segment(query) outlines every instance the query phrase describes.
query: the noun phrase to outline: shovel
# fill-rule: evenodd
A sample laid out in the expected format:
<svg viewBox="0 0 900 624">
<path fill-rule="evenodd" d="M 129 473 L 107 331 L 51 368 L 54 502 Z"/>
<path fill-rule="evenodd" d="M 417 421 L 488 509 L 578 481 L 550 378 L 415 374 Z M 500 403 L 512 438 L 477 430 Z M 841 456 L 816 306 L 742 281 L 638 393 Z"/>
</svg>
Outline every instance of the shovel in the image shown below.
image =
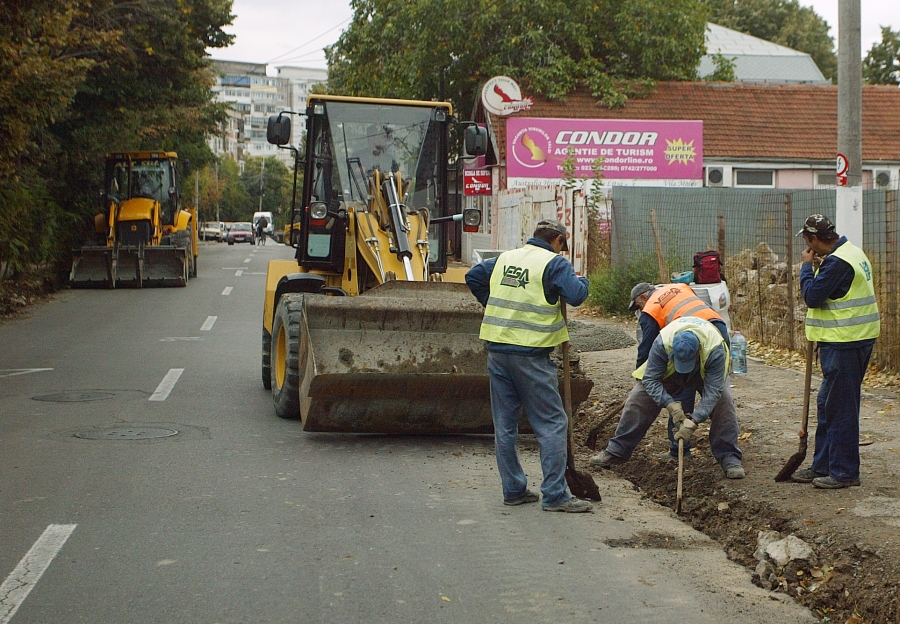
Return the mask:
<svg viewBox="0 0 900 624">
<path fill-rule="evenodd" d="M 675 513 L 681 515 L 683 495 L 683 480 L 684 458 L 684 439 L 678 439 L 678 468 L 677 477 L 676 500 Z"/>
<path fill-rule="evenodd" d="M 563 382 L 564 406 L 568 421 L 567 442 L 567 460 L 565 474 L 566 481 L 572 494 L 577 498 L 601 501 L 599 488 L 589 473 L 575 470 L 573 431 L 572 398 L 570 372 L 569 349 L 569 341 L 562 343 L 563 371 Z M 559 301 L 563 319 L 567 324 L 565 300 L 560 296 Z"/>
<path fill-rule="evenodd" d="M 814 346 L 815 342 L 809 341 L 807 345 L 805 377 L 804 386 L 804 404 L 801 428 L 799 435 L 800 440 L 798 452 L 791 456 L 787 462 L 774 479 L 777 482 L 784 482 L 789 480 L 793 474 L 801 465 L 805 459 L 807 451 L 808 439 L 808 420 L 810 405 L 811 381 L 812 366 Z"/>
</svg>

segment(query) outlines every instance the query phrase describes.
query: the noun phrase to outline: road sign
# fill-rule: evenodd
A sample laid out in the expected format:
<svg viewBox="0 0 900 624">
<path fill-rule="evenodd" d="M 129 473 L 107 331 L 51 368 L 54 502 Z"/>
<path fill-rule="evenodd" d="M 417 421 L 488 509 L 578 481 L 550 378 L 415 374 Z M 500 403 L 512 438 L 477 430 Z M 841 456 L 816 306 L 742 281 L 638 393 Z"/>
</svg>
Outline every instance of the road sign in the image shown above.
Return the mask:
<svg viewBox="0 0 900 624">
<path fill-rule="evenodd" d="M 849 167 L 849 161 L 846 155 L 838 153 L 836 160 L 836 166 L 837 186 L 847 186 L 847 174 Z"/>
</svg>

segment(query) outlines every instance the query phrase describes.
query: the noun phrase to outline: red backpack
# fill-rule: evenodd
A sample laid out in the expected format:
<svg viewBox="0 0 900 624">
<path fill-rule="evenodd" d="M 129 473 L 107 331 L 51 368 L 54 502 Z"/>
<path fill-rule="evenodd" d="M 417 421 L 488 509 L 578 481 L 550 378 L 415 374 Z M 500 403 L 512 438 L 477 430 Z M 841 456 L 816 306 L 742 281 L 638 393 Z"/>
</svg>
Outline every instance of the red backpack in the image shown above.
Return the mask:
<svg viewBox="0 0 900 624">
<path fill-rule="evenodd" d="M 723 281 L 722 272 L 722 263 L 718 252 L 714 250 L 699 252 L 694 255 L 694 283 L 703 284 L 717 283 Z"/>
</svg>

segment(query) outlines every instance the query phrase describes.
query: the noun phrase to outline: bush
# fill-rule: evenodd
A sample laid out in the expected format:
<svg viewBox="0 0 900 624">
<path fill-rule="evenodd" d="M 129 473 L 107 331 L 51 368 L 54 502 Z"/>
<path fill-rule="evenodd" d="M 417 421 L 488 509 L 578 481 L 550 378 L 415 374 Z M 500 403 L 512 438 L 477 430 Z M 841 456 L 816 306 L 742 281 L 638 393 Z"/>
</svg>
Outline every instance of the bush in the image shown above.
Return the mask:
<svg viewBox="0 0 900 624">
<path fill-rule="evenodd" d="M 629 264 L 622 266 L 612 266 L 603 268 L 591 274 L 589 293 L 587 303 L 598 308 L 605 313 L 626 315 L 630 314 L 628 309 L 630 302 L 630 293 L 635 284 L 642 282 L 655 283 L 658 276 L 658 265 L 655 256 L 651 255 L 635 257 Z"/>
</svg>

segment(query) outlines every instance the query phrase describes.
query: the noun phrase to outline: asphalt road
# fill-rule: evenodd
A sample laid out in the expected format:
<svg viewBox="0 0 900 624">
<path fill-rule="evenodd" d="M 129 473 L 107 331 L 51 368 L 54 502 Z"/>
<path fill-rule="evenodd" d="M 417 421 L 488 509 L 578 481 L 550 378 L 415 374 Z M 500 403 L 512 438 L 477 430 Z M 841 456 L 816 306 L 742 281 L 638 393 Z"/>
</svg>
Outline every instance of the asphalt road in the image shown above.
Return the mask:
<svg viewBox="0 0 900 624">
<path fill-rule="evenodd" d="M 296 422 L 279 420 L 260 381 L 259 346 L 266 260 L 291 257 L 291 249 L 271 243 L 265 247 L 206 243 L 201 250 L 198 276 L 186 288 L 65 292 L 0 329 L 0 624 L 99 622 L 107 623 L 494 622 L 815 622 L 807 612 L 750 584 L 748 571 L 727 561 L 719 547 L 611 476 L 597 477 L 605 499 L 592 514 L 552 514 L 535 505 L 503 507 L 490 437 L 468 436 L 438 438 L 304 434 Z M 525 439 L 522 457 L 536 490 L 540 475 L 535 444 Z"/>
</svg>

